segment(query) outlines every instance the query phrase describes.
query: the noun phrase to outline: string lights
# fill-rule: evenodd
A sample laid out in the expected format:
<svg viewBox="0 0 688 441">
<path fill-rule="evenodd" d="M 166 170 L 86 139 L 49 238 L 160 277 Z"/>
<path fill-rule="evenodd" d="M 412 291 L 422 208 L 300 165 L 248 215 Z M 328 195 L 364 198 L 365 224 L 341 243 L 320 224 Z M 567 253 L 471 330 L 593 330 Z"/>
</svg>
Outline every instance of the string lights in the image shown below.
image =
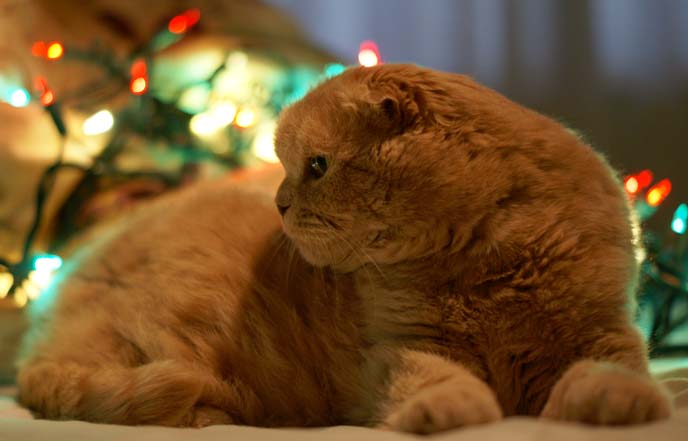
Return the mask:
<svg viewBox="0 0 688 441">
<path fill-rule="evenodd" d="M 48 43 L 41 41 L 36 41 L 32 46 L 31 50 L 32 54 L 36 57 L 42 58 L 53 61 L 58 60 L 64 55 L 64 47 L 62 43 L 57 41 Z"/>
<path fill-rule="evenodd" d="M 672 332 L 688 323 L 688 277 L 688 261 L 686 228 L 688 224 L 688 205 L 680 203 L 674 212 L 670 226 L 673 237 L 667 236 L 671 243 L 665 244 L 655 232 L 645 230 L 644 245 L 647 255 L 642 265 L 643 283 L 640 297 L 641 315 L 639 322 L 649 340 L 652 356 L 665 355 L 678 352 L 688 352 L 688 345 L 672 342 Z M 671 193 L 673 183 L 668 179 L 662 179 L 653 185 L 653 173 L 648 169 L 624 178 L 624 187 L 640 220 L 646 221 L 655 214 Z"/>
<path fill-rule="evenodd" d="M 185 175 L 197 176 L 201 161 L 215 162 L 228 169 L 252 161 L 247 155 L 268 162 L 278 162 L 274 152 L 274 133 L 277 116 L 283 107 L 300 98 L 319 81 L 342 73 L 346 67 L 338 63 L 326 64 L 323 69 L 291 64 L 267 51 L 252 48 L 250 52 L 240 48 L 228 52 L 224 61 L 207 80 L 190 82 L 172 99 L 158 97 L 151 63 L 155 63 L 157 53 L 181 40 L 199 25 L 201 14 L 200 9 L 189 9 L 169 19 L 164 28 L 145 45 L 127 57 L 119 58 L 97 46 L 88 50 L 70 46 L 58 40 L 34 42 L 29 49 L 33 56 L 49 62 L 86 61 L 103 68 L 114 84 L 126 84 L 128 93 L 137 97 L 128 105 L 115 109 L 102 107 L 83 120 L 79 131 L 87 137 L 104 136 L 106 145 L 84 165 L 64 161 L 61 152 L 57 160 L 42 174 L 37 191 L 35 216 L 24 243 L 21 259 L 17 263 L 0 258 L 0 298 L 9 296 L 18 307 L 38 298 L 62 264 L 62 259 L 54 252 L 84 225 L 82 208 L 88 205 L 89 198 L 97 198 L 103 182 L 126 182 L 133 179 L 160 182 L 165 189 L 190 179 Z M 50 115 L 64 143 L 70 134 L 62 116 L 62 105 L 46 77 L 41 75 L 33 78 L 33 94 L 23 88 L 18 80 L 0 75 L 0 99 L 16 107 L 25 107 L 33 102 L 41 105 Z M 119 168 L 117 158 L 131 142 L 135 139 L 150 139 L 172 151 L 182 151 L 187 158 L 174 173 L 158 170 L 123 170 Z M 45 202 L 51 193 L 56 174 L 65 168 L 82 172 L 83 178 L 66 198 L 51 229 L 54 233 L 47 242 L 48 253 L 36 253 L 34 243 L 42 223 Z"/>
</svg>

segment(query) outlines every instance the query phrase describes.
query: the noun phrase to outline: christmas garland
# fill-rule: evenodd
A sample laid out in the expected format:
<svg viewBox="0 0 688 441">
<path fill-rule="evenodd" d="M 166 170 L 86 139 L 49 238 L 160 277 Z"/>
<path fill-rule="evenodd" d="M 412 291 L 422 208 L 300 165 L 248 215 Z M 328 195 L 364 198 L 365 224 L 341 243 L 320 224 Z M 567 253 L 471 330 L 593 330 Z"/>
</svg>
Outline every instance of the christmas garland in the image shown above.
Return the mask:
<svg viewBox="0 0 688 441">
<path fill-rule="evenodd" d="M 30 49 L 34 56 L 50 61 L 78 61 L 91 63 L 104 71 L 107 77 L 100 100 L 115 98 L 125 86 L 130 94 L 127 104 L 115 114 L 106 109 L 100 110 L 84 121 L 82 130 L 85 135 L 111 135 L 104 147 L 88 165 L 64 160 L 64 147 L 68 136 L 60 101 L 44 77 L 34 78 L 34 95 L 21 86 L 0 89 L 0 99 L 16 107 L 24 107 L 34 100 L 39 101 L 49 114 L 60 137 L 61 145 L 57 159 L 42 174 L 36 191 L 34 216 L 22 247 L 21 257 L 17 263 L 0 257 L 0 298 L 9 297 L 20 307 L 38 297 L 62 262 L 56 252 L 75 234 L 101 219 L 103 215 L 92 208 L 104 194 L 117 193 L 122 186 L 137 183 L 135 199 L 152 196 L 171 188 L 199 178 L 204 172 L 203 167 L 210 165 L 211 173 L 218 174 L 255 161 L 255 157 L 270 162 L 275 162 L 272 134 L 277 116 L 283 107 L 298 99 L 322 79 L 340 73 L 345 67 L 337 62 L 317 67 L 295 65 L 269 51 L 244 48 L 227 51 L 225 59 L 209 77 L 191 82 L 172 96 L 160 97 L 151 81 L 149 68 L 154 67 L 155 55 L 177 43 L 193 32 L 201 17 L 199 9 L 190 9 L 171 18 L 164 29 L 159 32 L 147 43 L 120 60 L 110 51 L 97 44 L 87 50 L 65 46 L 60 41 L 34 43 Z M 44 220 L 44 208 L 58 175 L 63 170 L 75 170 L 81 173 L 80 179 L 61 206 L 45 253 L 35 251 L 35 242 Z M 133 155 L 152 157 L 154 166 L 146 169 L 133 169 L 121 166 L 121 158 Z M 89 84 L 72 95 L 92 98 L 99 85 Z M 174 165 L 162 167 L 156 161 L 161 155 Z M 251 81 L 257 76 L 264 81 Z"/>
</svg>

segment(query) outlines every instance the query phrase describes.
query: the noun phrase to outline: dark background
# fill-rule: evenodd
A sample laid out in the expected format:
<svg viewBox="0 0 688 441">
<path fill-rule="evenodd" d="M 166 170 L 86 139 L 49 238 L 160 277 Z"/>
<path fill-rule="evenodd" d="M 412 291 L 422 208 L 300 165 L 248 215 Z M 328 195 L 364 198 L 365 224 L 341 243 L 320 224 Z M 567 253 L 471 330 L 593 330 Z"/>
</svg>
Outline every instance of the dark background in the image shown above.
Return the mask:
<svg viewBox="0 0 688 441">
<path fill-rule="evenodd" d="M 545 113 L 578 130 L 624 174 L 650 168 L 658 179 L 668 176 L 674 184 L 674 191 L 649 223 L 655 229 L 667 231 L 675 205 L 688 199 L 688 174 L 686 167 L 688 142 L 688 0 L 267 0 L 280 7 L 297 19 L 316 42 L 351 64 L 355 63 L 359 42 L 370 38 L 378 43 L 384 60 L 388 62 L 407 61 L 434 68 L 468 74 L 517 101 Z"/>
</svg>

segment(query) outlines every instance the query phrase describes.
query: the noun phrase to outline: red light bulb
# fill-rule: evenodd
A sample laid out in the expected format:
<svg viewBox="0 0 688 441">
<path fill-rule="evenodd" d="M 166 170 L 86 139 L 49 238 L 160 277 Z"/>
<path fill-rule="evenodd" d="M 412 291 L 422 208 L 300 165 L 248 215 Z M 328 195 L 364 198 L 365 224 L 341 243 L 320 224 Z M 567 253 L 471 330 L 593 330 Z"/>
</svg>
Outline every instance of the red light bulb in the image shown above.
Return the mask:
<svg viewBox="0 0 688 441">
<path fill-rule="evenodd" d="M 176 34 L 183 34 L 197 24 L 200 19 L 200 9 L 189 9 L 183 13 L 176 16 L 172 18 L 168 24 L 168 29 L 171 33 Z"/>
<path fill-rule="evenodd" d="M 376 43 L 368 40 L 362 42 L 359 48 L 358 58 L 359 62 L 362 66 L 369 67 L 381 64 L 381 60 L 379 51 Z"/>
<path fill-rule="evenodd" d="M 32 55 L 42 58 L 46 56 L 47 52 L 47 46 L 45 42 L 41 41 L 36 41 L 38 42 L 34 42 L 31 49 Z"/>
<path fill-rule="evenodd" d="M 54 94 L 48 85 L 46 79 L 40 76 L 35 78 L 35 87 L 38 92 L 40 96 L 40 101 L 43 106 L 47 107 L 53 104 L 55 100 Z"/>
<path fill-rule="evenodd" d="M 130 69 L 130 73 L 131 79 L 129 88 L 132 93 L 136 95 L 143 95 L 148 90 L 148 86 L 147 67 L 145 61 L 141 59 L 137 59 L 139 60 L 135 60 Z"/>
<path fill-rule="evenodd" d="M 637 189 L 641 190 L 647 188 L 651 183 L 653 178 L 653 174 L 650 170 L 646 169 L 635 175 L 635 177 L 638 183 L 639 188 Z"/>
</svg>

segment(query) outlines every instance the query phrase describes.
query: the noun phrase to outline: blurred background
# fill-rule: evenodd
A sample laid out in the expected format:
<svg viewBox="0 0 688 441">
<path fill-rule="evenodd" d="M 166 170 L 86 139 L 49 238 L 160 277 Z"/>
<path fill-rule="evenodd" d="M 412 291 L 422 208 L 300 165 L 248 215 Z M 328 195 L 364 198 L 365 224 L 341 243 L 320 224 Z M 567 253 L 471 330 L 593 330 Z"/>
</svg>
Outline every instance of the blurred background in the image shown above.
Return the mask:
<svg viewBox="0 0 688 441">
<path fill-rule="evenodd" d="M 668 177 L 674 185 L 664 207 L 674 207 L 688 198 L 688 1 L 682 0 L 348 0 L 267 0 L 296 18 L 314 41 L 349 63 L 355 63 L 360 41 L 374 40 L 385 62 L 410 62 L 438 69 L 468 74 L 516 101 L 543 112 L 579 131 L 625 175 L 650 168 L 657 180 Z M 647 221 L 653 228 L 668 230 L 674 210 L 663 208 Z"/>
</svg>

